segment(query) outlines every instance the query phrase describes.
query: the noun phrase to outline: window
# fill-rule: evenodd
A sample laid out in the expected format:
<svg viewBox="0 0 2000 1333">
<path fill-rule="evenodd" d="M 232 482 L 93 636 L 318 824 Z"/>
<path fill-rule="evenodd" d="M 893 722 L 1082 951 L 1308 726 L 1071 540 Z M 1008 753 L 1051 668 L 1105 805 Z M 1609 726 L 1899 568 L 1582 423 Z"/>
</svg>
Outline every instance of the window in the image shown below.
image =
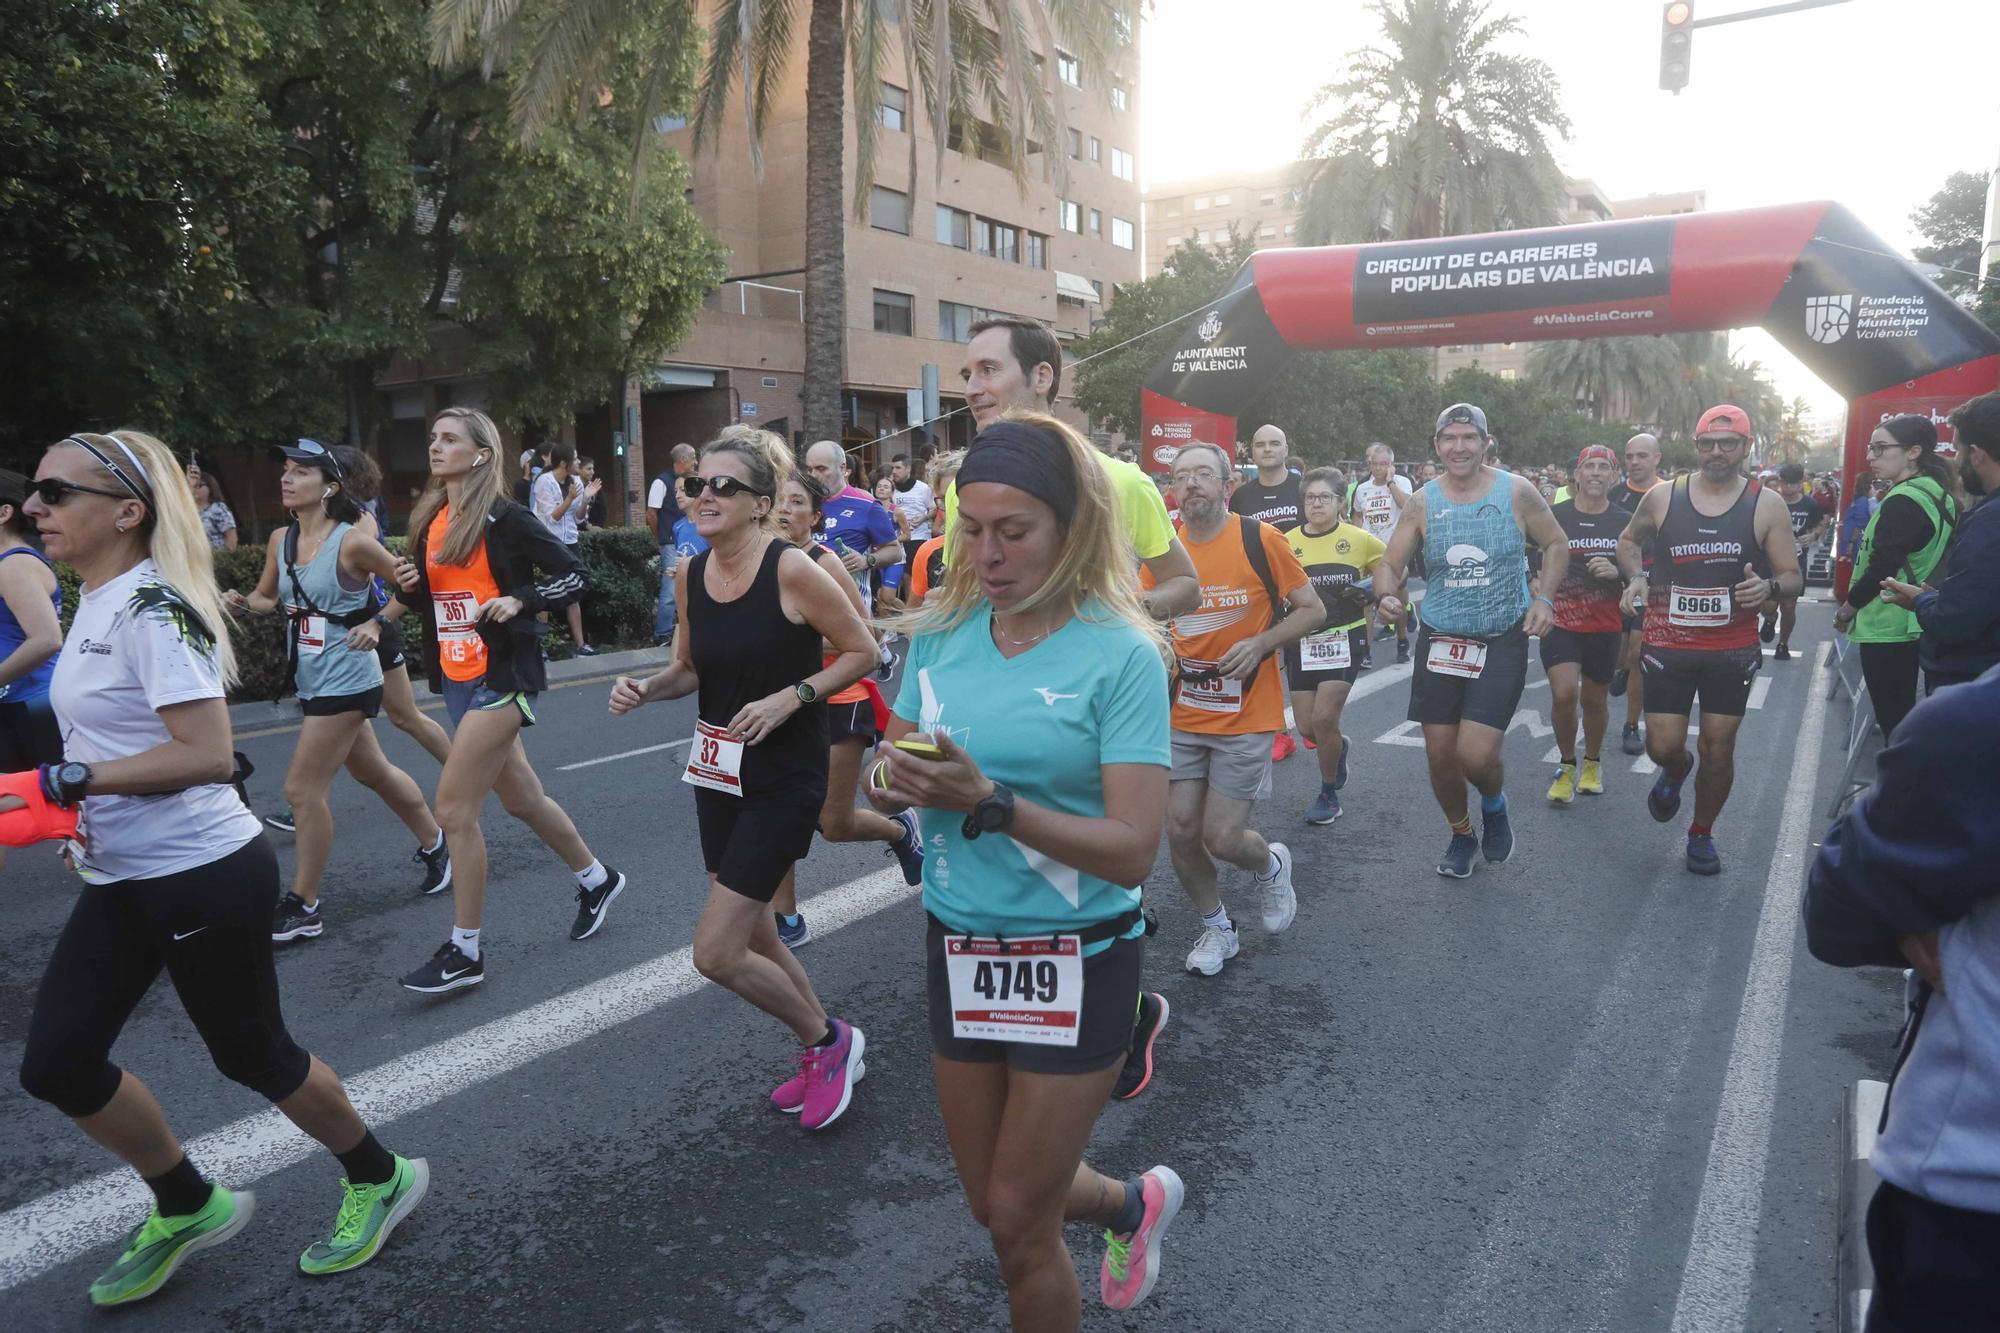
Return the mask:
<svg viewBox="0 0 2000 1333">
<path fill-rule="evenodd" d="M 880 86 L 880 100 L 877 113 L 879 123 L 883 128 L 899 131 L 906 130 L 907 96 L 906 90 L 883 81 Z"/>
<path fill-rule="evenodd" d="M 905 336 L 912 336 L 913 297 L 908 294 L 877 289 L 873 293 L 873 326 L 875 332 Z"/>
<path fill-rule="evenodd" d="M 1275 228 L 1267 226 L 1260 229 L 1258 235 L 1260 239 L 1272 239 L 1276 237 L 1277 233 Z"/>
<path fill-rule="evenodd" d="M 1259 205 L 1266 207 L 1276 206 L 1276 198 L 1275 194 L 1264 194 L 1259 196 Z"/>
<path fill-rule="evenodd" d="M 1074 127 L 1067 129 L 1068 147 L 1068 155 L 1071 160 L 1080 160 L 1082 156 L 1082 136 L 1080 130 Z"/>
<path fill-rule="evenodd" d="M 1111 90 L 1110 101 L 1115 111 L 1123 112 L 1129 109 L 1129 101 L 1126 89 L 1121 85 L 1114 85 Z"/>
<path fill-rule="evenodd" d="M 1078 203 L 1064 199 L 1058 199 L 1059 226 L 1062 230 L 1074 233 L 1081 233 L 1081 212 Z"/>
<path fill-rule="evenodd" d="M 1209 206 L 1209 199 L 1205 196 L 1194 196 L 1191 202 L 1191 207 L 1193 211 L 1205 211 Z"/>
<path fill-rule="evenodd" d="M 1093 208 L 1088 211 L 1088 229 L 1091 235 L 1102 235 L 1102 215 L 1100 210 Z"/>
<path fill-rule="evenodd" d="M 939 243 L 962 249 L 970 249 L 971 215 L 963 211 L 938 204 L 935 209 L 936 221 L 936 239 Z"/>
<path fill-rule="evenodd" d="M 1285 237 L 1291 237 L 1295 235 L 1297 230 L 1297 223 L 1287 223 L 1283 229 Z"/>
<path fill-rule="evenodd" d="M 1112 150 L 1112 173 L 1116 178 L 1128 181 L 1135 180 L 1135 162 L 1132 155 L 1114 146 Z"/>
<path fill-rule="evenodd" d="M 909 203 L 909 194 L 877 185 L 871 189 L 869 219 L 871 227 L 908 235 L 910 230 Z"/>
<path fill-rule="evenodd" d="M 1081 88 L 1080 63 L 1076 56 L 1058 50 L 1057 55 L 1059 76 L 1064 83 L 1074 87 Z"/>
<path fill-rule="evenodd" d="M 963 343 L 970 341 L 970 329 L 973 324 L 988 318 L 1004 317 L 1002 312 L 945 301 L 939 301 L 939 340 Z"/>
<path fill-rule="evenodd" d="M 1036 269 L 1046 269 L 1047 265 L 1046 249 L 1048 238 L 1042 234 L 1031 232 L 1023 232 L 1023 256 L 1022 261 L 1026 266 Z"/>
<path fill-rule="evenodd" d="M 1114 216 L 1112 220 L 1112 232 L 1111 237 L 1113 245 L 1119 248 L 1130 250 L 1135 248 L 1135 231 L 1133 222 Z"/>
<path fill-rule="evenodd" d="M 1177 205 L 1169 205 L 1165 211 L 1165 215 L 1170 218 L 1175 218 L 1181 216 L 1182 209 Z"/>
<path fill-rule="evenodd" d="M 654 116 L 652 124 L 655 132 L 665 134 L 674 132 L 686 127 L 687 122 L 685 117 L 681 116 L 663 114 Z"/>
<path fill-rule="evenodd" d="M 1514 381 L 1518 379 L 1518 369 L 1514 367 L 1503 367 L 1498 372 L 1498 377 L 1504 381 Z"/>
<path fill-rule="evenodd" d="M 1104 286 L 1102 281 L 1097 279 L 1088 279 L 1091 286 L 1098 297 L 1101 305 L 1104 295 Z"/>
<path fill-rule="evenodd" d="M 979 217 L 975 220 L 974 233 L 977 239 L 977 254 L 1009 262 L 1018 262 L 1019 236 L 1018 229 L 1010 225 Z"/>
<path fill-rule="evenodd" d="M 1093 163 L 1100 163 L 1102 159 L 1102 140 L 1095 136 L 1091 136 L 1089 140 L 1089 160 Z"/>
</svg>

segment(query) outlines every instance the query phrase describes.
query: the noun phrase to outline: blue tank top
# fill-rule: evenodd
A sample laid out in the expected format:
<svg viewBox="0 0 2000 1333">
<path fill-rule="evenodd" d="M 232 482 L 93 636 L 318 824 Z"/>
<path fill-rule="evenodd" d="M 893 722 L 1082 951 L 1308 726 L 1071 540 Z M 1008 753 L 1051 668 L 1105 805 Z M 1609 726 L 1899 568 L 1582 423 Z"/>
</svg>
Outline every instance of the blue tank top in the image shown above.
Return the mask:
<svg viewBox="0 0 2000 1333">
<path fill-rule="evenodd" d="M 30 673 L 0 688 L 0 702 L 21 703 L 38 701 L 48 695 L 50 681 L 60 655 L 60 651 L 50 656 Z M 0 598 L 0 660 L 8 657 L 26 641 L 27 635 L 11 609 Z M 0 560 L 21 553 L 27 553 L 51 568 L 50 562 L 40 552 L 29 546 L 16 546 L 0 552 Z M 50 595 L 60 623 L 62 599 L 60 581 Z"/>
<path fill-rule="evenodd" d="M 296 621 L 298 638 L 296 693 L 301 700 L 363 693 L 382 685 L 382 670 L 375 652 L 350 649 L 345 643 L 347 629 L 318 615 Z M 346 615 L 370 605 L 373 584 L 366 581 L 356 590 L 342 584 L 339 573 L 339 551 L 350 524 L 342 523 L 335 526 L 312 561 L 296 568 L 298 586 L 318 611 L 332 616 Z M 278 593 L 289 610 L 299 609 L 294 599 L 292 576 L 294 565 L 286 560 L 281 546 Z"/>
<path fill-rule="evenodd" d="M 1445 633 L 1488 637 L 1504 633 L 1523 617 L 1529 603 L 1525 538 L 1514 513 L 1512 474 L 1498 471 L 1486 493 L 1471 501 L 1458 504 L 1444 495 L 1439 478 L 1426 484 L 1422 492 L 1426 506 L 1425 557 L 1426 589 L 1421 612 L 1424 625 Z"/>
</svg>

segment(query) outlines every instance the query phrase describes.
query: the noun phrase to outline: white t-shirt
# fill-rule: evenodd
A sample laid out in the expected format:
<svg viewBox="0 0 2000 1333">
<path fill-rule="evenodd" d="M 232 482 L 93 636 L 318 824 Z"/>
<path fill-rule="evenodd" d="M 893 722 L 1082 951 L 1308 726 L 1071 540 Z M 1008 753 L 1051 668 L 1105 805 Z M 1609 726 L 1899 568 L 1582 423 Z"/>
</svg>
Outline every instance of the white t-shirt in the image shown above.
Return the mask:
<svg viewBox="0 0 2000 1333">
<path fill-rule="evenodd" d="M 894 506 L 907 522 L 912 541 L 928 540 L 932 534 L 931 519 L 935 503 L 934 493 L 927 483 L 919 479 L 912 482 L 908 490 L 897 489 L 894 493 Z"/>
<path fill-rule="evenodd" d="M 1362 480 L 1355 488 L 1352 521 L 1386 544 L 1398 525 L 1402 511 L 1397 508 L 1390 493 L 1391 487 L 1408 497 L 1413 493 L 1407 478 L 1392 472 L 1390 483 L 1378 484 L 1369 479 Z"/>
<path fill-rule="evenodd" d="M 157 710 L 179 703 L 225 697 L 211 631 L 147 559 L 110 582 L 84 590 L 51 682 L 51 699 L 61 727 L 66 761 L 98 763 L 142 753 L 172 739 Z M 222 859 L 260 834 L 260 824 L 227 783 L 145 795 L 91 795 L 84 799 L 79 840 L 71 849 L 82 876 L 97 883 L 163 876 Z"/>
<path fill-rule="evenodd" d="M 669 491 L 668 480 L 664 477 L 655 477 L 650 485 L 646 502 L 649 509 L 660 510 L 667 508 Z"/>
<path fill-rule="evenodd" d="M 555 512 L 563 503 L 566 487 L 572 486 L 574 482 L 558 480 L 552 471 L 543 471 L 533 482 L 531 496 L 533 511 L 564 545 L 575 545 L 578 540 L 577 529 L 580 512 L 584 507 L 580 496 L 560 518 L 555 517 Z"/>
</svg>

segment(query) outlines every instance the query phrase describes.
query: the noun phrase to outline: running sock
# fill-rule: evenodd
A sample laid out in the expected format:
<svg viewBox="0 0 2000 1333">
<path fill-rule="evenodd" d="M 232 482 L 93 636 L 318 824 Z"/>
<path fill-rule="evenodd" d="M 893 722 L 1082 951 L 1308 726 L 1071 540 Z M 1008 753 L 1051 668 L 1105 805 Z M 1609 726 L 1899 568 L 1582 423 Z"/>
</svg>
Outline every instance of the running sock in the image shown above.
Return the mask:
<svg viewBox="0 0 2000 1333">
<path fill-rule="evenodd" d="M 433 845 L 423 849 L 424 855 L 434 855 L 445 846 L 445 836 L 441 828 Z"/>
<path fill-rule="evenodd" d="M 1694 823 L 1690 822 L 1687 837 L 1692 838 L 1712 835 L 1712 826 L 1707 824 Z"/>
<path fill-rule="evenodd" d="M 831 1020 L 829 1020 L 828 1028 L 822 1038 L 811 1044 L 814 1049 L 827 1047 L 835 1043 L 838 1039 L 838 1033 Z"/>
<path fill-rule="evenodd" d="M 1559 768 L 1575 768 L 1577 765 L 1577 761 L 1574 756 L 1566 757 L 1559 756 Z"/>
<path fill-rule="evenodd" d="M 1267 849 L 1267 854 L 1269 861 L 1267 869 L 1256 876 L 1260 881 L 1272 881 L 1281 874 L 1283 866 L 1276 853 Z"/>
<path fill-rule="evenodd" d="M 1483 812 L 1488 814 L 1503 812 L 1507 806 L 1504 792 L 1491 796 L 1481 795 L 1481 807 Z"/>
<path fill-rule="evenodd" d="M 1203 926 L 1227 932 L 1235 929 L 1225 906 L 1219 906 L 1214 912 L 1201 915 Z"/>
<path fill-rule="evenodd" d="M 593 859 L 589 867 L 581 871 L 575 872 L 575 877 L 580 887 L 589 890 L 594 890 L 602 886 L 608 877 L 608 873 L 600 860 Z"/>
<path fill-rule="evenodd" d="M 395 1157 L 381 1146 L 371 1131 L 365 1131 L 362 1140 L 349 1150 L 335 1154 L 343 1167 L 350 1185 L 381 1185 L 391 1180 L 395 1172 Z"/>
<path fill-rule="evenodd" d="M 1108 1228 L 1114 1235 L 1129 1236 L 1137 1232 L 1144 1219 L 1144 1197 L 1142 1184 L 1136 1179 L 1123 1182 L 1124 1202 L 1108 1223 Z"/>
<path fill-rule="evenodd" d="M 1320 785 L 1320 792 L 1323 797 L 1331 798 L 1336 795 L 1336 783 L 1323 781 Z"/>
<path fill-rule="evenodd" d="M 1469 816 L 1450 824 L 1451 831 L 1456 836 L 1472 836 L 1474 831 L 1473 825 Z"/>
<path fill-rule="evenodd" d="M 306 915 L 313 915 L 317 914 L 319 904 L 315 901 L 310 903 L 306 903 L 301 900 L 301 906 Z"/>
<path fill-rule="evenodd" d="M 155 1197 L 157 1210 L 162 1217 L 185 1216 L 198 1212 L 207 1204 L 212 1194 L 212 1187 L 184 1154 L 179 1162 L 167 1172 L 159 1176 L 142 1178 Z"/>
<path fill-rule="evenodd" d="M 454 926 L 451 933 L 451 943 L 471 961 L 477 962 L 480 956 L 479 927 L 468 930 Z"/>
</svg>

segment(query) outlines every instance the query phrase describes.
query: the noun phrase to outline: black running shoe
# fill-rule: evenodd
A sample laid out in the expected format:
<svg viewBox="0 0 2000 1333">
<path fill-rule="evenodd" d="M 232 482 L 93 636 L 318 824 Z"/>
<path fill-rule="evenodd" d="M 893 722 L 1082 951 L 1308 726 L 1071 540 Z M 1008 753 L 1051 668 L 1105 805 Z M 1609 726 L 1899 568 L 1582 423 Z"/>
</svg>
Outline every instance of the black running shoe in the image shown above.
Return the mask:
<svg viewBox="0 0 2000 1333">
<path fill-rule="evenodd" d="M 1621 740 L 1621 747 L 1624 753 L 1629 756 L 1643 755 L 1646 751 L 1646 746 L 1638 724 L 1626 724 L 1623 729 Z"/>
<path fill-rule="evenodd" d="M 295 832 L 295 823 L 293 811 L 289 805 L 278 812 L 263 816 L 263 822 L 271 827 L 288 832 Z"/>
<path fill-rule="evenodd" d="M 448 939 L 425 964 L 401 979 L 403 988 L 422 993 L 443 993 L 480 984 L 484 978 L 483 954 L 479 960 L 470 959 Z"/>
<path fill-rule="evenodd" d="M 596 889 L 585 889 L 579 885 L 577 890 L 578 912 L 572 927 L 570 938 L 579 941 L 590 937 L 601 927 L 608 914 L 608 908 L 625 887 L 626 879 L 624 875 L 607 866 L 605 880 Z"/>
<path fill-rule="evenodd" d="M 1629 668 L 1620 667 L 1615 670 L 1607 691 L 1609 697 L 1623 697 L 1627 691 L 1630 675 Z"/>
<path fill-rule="evenodd" d="M 1792 659 L 1793 655 L 1787 642 L 1778 642 L 1773 655 L 1776 661 L 1788 661 Z"/>
<path fill-rule="evenodd" d="M 1398 640 L 1396 655 L 1397 664 L 1407 664 L 1410 660 L 1410 646 L 1407 640 Z"/>
<path fill-rule="evenodd" d="M 425 867 L 425 877 L 420 889 L 421 894 L 431 895 L 449 888 L 452 882 L 452 865 L 448 847 L 441 834 L 438 848 L 433 852 L 420 849 L 412 858 Z"/>
<path fill-rule="evenodd" d="M 271 937 L 273 942 L 287 942 L 295 939 L 319 937 L 323 929 L 323 918 L 317 909 L 309 911 L 301 898 L 288 890 L 278 901 L 274 915 Z"/>
<path fill-rule="evenodd" d="M 1761 625 L 1759 636 L 1762 642 L 1770 643 L 1775 640 L 1777 633 L 1777 618 L 1773 616 L 1764 619 Z"/>
<path fill-rule="evenodd" d="M 1170 1007 L 1164 995 L 1141 991 L 1128 1057 L 1115 1086 L 1113 1094 L 1114 1099 L 1123 1100 L 1135 1097 L 1148 1086 L 1154 1072 L 1153 1050 L 1157 1037 L 1167 1024 Z"/>
</svg>

